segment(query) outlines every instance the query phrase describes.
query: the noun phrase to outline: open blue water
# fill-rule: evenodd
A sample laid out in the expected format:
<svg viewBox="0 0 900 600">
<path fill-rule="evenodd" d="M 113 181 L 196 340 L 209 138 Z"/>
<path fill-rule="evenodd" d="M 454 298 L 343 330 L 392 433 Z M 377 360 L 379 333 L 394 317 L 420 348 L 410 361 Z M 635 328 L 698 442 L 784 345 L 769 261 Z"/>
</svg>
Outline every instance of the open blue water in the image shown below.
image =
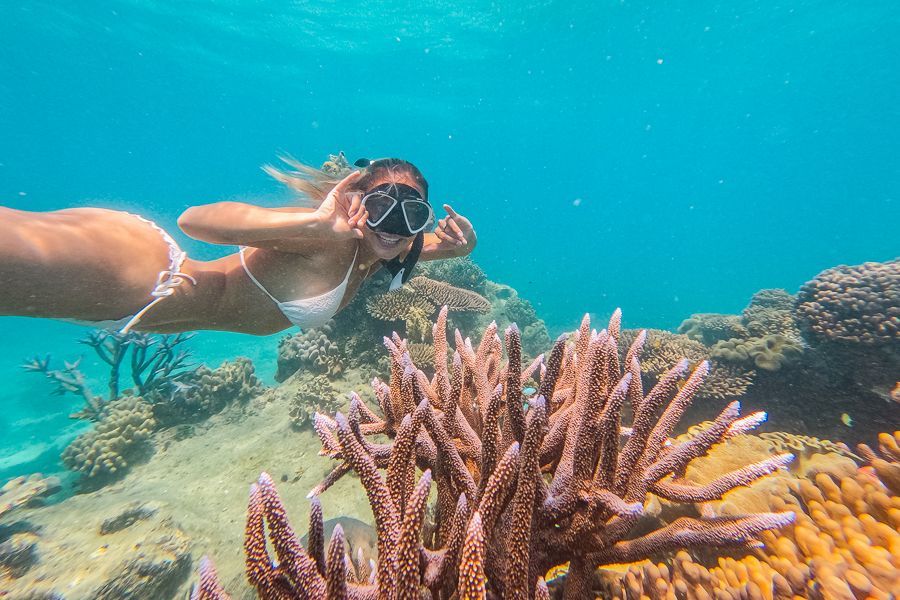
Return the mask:
<svg viewBox="0 0 900 600">
<path fill-rule="evenodd" d="M 899 254 L 900 192 L 900 10 L 895 2 L 806 1 L 578 2 L 398 1 L 88 1 L 76 2 L 1 2 L 0 11 L 0 204 L 34 211 L 90 205 L 140 212 L 169 229 L 193 257 L 210 258 L 232 250 L 193 242 L 176 230 L 175 219 L 189 205 L 235 198 L 272 206 L 292 200 L 257 168 L 283 150 L 314 164 L 341 148 L 351 157 L 401 156 L 418 164 L 430 180 L 433 202 L 448 201 L 473 220 L 481 238 L 474 256 L 491 278 L 511 285 L 533 301 L 553 331 L 574 326 L 585 310 L 607 315 L 617 305 L 625 311 L 626 325 L 673 328 L 692 312 L 738 312 L 755 290 L 767 287 L 795 288 L 829 265 L 888 259 Z M 17 370 L 22 359 L 40 352 L 71 359 L 84 349 L 73 343 L 85 330 L 53 322 L 0 317 L 0 476 L 51 468 L 73 425 L 66 416 L 77 400 L 50 397 L 44 381 Z M 206 362 L 249 354 L 264 375 L 272 376 L 276 339 L 204 333 L 193 344 Z"/>
</svg>

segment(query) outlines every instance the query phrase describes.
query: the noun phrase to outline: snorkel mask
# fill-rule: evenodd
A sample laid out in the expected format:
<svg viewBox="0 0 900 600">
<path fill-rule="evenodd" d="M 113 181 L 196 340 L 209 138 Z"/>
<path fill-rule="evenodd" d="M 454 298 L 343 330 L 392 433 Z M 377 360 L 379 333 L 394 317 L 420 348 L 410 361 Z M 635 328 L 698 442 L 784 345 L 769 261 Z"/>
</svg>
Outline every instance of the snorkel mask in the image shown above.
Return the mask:
<svg viewBox="0 0 900 600">
<path fill-rule="evenodd" d="M 389 290 L 397 289 L 407 282 L 420 255 L 424 242 L 424 231 L 434 224 L 434 212 L 430 205 L 414 187 L 399 183 L 383 183 L 368 191 L 361 199 L 361 203 L 369 213 L 366 224 L 373 231 L 406 237 L 415 235 L 413 244 L 405 259 L 401 261 L 399 257 L 389 260 L 382 260 L 382 265 L 393 275 Z M 367 167 L 374 162 L 367 159 L 359 159 L 354 164 L 358 167 Z"/>
</svg>

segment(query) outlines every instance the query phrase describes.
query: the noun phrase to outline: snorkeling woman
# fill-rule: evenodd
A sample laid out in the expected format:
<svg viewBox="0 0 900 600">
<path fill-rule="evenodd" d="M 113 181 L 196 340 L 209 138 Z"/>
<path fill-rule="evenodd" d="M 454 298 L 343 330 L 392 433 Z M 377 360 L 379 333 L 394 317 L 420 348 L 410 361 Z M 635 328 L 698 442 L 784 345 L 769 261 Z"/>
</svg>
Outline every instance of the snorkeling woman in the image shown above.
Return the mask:
<svg viewBox="0 0 900 600">
<path fill-rule="evenodd" d="M 357 162 L 359 169 L 340 179 L 320 170 L 287 159 L 293 170 L 264 167 L 268 173 L 310 199 L 317 208 L 288 207 L 271 209 L 238 202 L 222 202 L 189 208 L 179 217 L 178 224 L 188 236 L 214 244 L 239 245 L 240 251 L 210 262 L 189 259 L 172 237 L 154 223 L 130 213 L 97 208 L 77 208 L 41 213 L 0 208 L 0 314 L 63 319 L 121 331 L 138 330 L 167 333 L 207 329 L 267 335 L 296 325 L 304 329 L 323 325 L 353 298 L 363 281 L 384 266 L 393 275 L 392 289 L 407 281 L 417 260 L 433 260 L 468 255 L 477 243 L 470 221 L 445 204 L 446 217 L 439 220 L 432 234 L 433 211 L 428 201 L 428 184 L 419 169 L 407 161 L 392 158 Z"/>
</svg>

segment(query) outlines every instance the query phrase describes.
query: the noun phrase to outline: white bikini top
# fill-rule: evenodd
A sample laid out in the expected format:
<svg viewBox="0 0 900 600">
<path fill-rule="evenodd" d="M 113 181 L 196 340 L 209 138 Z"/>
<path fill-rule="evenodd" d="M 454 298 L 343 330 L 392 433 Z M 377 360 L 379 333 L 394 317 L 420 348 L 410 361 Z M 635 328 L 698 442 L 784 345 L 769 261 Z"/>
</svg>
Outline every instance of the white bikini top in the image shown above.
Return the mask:
<svg viewBox="0 0 900 600">
<path fill-rule="evenodd" d="M 284 302 L 278 300 L 256 279 L 247 266 L 244 255 L 245 247 L 241 246 L 239 251 L 241 264 L 246 273 L 256 286 L 261 290 L 276 304 L 278 308 L 291 323 L 303 329 L 319 327 L 325 324 L 338 312 L 348 284 L 350 276 L 355 266 L 358 255 L 358 247 L 350 266 L 342 282 L 332 290 L 313 297 Z"/>
</svg>

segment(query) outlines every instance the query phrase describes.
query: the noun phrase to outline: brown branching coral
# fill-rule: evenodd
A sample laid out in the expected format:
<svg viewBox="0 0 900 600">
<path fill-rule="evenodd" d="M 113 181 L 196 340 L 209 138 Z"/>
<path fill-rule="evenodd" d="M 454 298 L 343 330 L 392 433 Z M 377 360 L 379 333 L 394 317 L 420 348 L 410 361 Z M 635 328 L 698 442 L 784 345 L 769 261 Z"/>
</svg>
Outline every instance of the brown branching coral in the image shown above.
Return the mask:
<svg viewBox="0 0 900 600">
<path fill-rule="evenodd" d="M 341 462 L 310 495 L 318 496 L 351 469 L 359 475 L 373 510 L 380 543 L 373 585 L 341 580 L 346 568 L 328 568 L 318 542 L 304 552 L 288 522 L 269 478 L 265 474 L 251 492 L 247 532 L 248 576 L 263 598 L 321 598 L 347 588 L 350 597 L 416 598 L 427 589 L 433 598 L 547 598 L 542 577 L 551 566 L 570 561 L 565 598 L 584 598 L 598 565 L 634 560 L 681 547 L 742 545 L 752 542 L 760 532 L 786 525 L 794 519 L 790 512 L 707 518 L 682 517 L 662 527 L 634 531 L 638 523 L 645 527 L 644 503 L 650 493 L 676 503 L 709 501 L 785 465 L 791 455 L 766 458 L 698 486 L 680 478 L 686 464 L 724 438 L 745 431 L 760 421 L 755 416 L 740 418 L 737 402 L 729 405 L 710 426 L 688 441 L 672 444 L 666 441 L 702 383 L 709 365 L 702 361 L 682 384 L 688 362 L 681 359 L 645 394 L 640 377 L 640 358 L 646 335 L 639 335 L 619 361 L 620 316 L 616 312 L 607 330 L 592 333 L 587 317 L 572 344 L 560 337 L 542 366 L 538 397 L 525 401 L 521 381 L 532 376 L 533 364 L 523 369 L 519 331 L 513 325 L 505 332 L 507 361 L 495 325 L 490 326 L 477 344 L 455 332 L 455 351 L 450 361 L 445 327 L 447 310 L 442 310 L 433 331 L 435 352 L 434 377 L 429 379 L 412 363 L 403 339 L 384 340 L 391 356 L 391 378 L 372 382 L 381 415 L 353 397 L 348 415 L 315 416 L 324 453 Z M 437 488 L 434 523 L 420 539 L 432 475 Z M 621 411 L 629 403 L 634 416 L 629 428 L 621 428 Z M 320 540 L 321 523 L 313 522 L 309 540 Z M 270 540 L 279 559 L 275 564 L 264 549 Z M 386 434 L 388 443 L 368 439 Z M 424 475 L 415 481 L 417 467 Z"/>
<path fill-rule="evenodd" d="M 882 263 L 870 262 L 855 266 L 840 266 L 825 270 L 801 287 L 797 300 L 796 317 L 803 332 L 815 342 L 830 341 L 871 345 L 896 344 L 900 339 L 900 258 Z"/>
</svg>

